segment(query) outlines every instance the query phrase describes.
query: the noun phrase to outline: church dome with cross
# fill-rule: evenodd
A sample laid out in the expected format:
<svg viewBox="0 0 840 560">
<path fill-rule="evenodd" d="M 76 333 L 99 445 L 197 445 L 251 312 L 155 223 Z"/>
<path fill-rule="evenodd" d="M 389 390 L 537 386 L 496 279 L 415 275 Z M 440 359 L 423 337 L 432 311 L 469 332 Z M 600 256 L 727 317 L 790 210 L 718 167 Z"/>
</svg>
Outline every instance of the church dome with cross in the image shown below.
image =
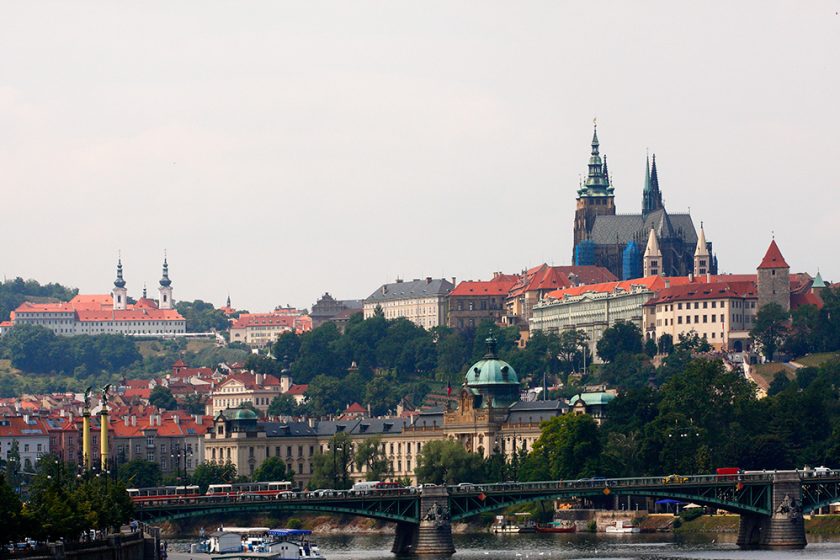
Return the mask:
<svg viewBox="0 0 840 560">
<path fill-rule="evenodd" d="M 505 361 L 498 358 L 496 352 L 496 339 L 491 337 L 486 340 L 487 346 L 487 353 L 477 362 L 470 367 L 465 376 L 465 388 L 476 397 L 476 408 L 508 406 L 519 399 L 519 390 L 520 386 L 517 374 L 513 367 Z"/>
</svg>

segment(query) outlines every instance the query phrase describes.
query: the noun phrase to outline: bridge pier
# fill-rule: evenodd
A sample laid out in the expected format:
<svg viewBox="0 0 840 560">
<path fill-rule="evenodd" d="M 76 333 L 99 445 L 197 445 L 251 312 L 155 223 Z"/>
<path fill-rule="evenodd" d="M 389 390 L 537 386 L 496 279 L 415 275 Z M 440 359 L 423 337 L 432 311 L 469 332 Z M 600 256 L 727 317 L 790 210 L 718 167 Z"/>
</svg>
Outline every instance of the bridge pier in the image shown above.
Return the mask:
<svg viewBox="0 0 840 560">
<path fill-rule="evenodd" d="M 420 520 L 419 525 L 408 523 L 398 523 L 392 553 L 399 554 L 434 555 L 452 555 L 455 551 L 451 529 L 451 517 L 448 491 L 446 487 L 422 488 L 420 499 Z"/>
<path fill-rule="evenodd" d="M 741 515 L 737 545 L 742 548 L 785 549 L 800 549 L 805 547 L 807 543 L 802 512 L 802 493 L 800 476 L 796 471 L 774 472 L 770 516 L 747 514 Z"/>
</svg>

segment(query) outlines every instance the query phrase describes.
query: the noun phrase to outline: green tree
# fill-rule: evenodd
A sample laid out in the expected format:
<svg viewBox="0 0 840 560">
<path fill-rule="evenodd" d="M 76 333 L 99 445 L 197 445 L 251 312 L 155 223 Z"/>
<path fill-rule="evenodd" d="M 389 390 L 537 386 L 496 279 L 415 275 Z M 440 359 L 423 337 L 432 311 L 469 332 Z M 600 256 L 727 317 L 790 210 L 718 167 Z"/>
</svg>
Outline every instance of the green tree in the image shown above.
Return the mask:
<svg viewBox="0 0 840 560">
<path fill-rule="evenodd" d="M 619 321 L 612 326 L 606 329 L 603 333 L 601 338 L 596 345 L 598 355 L 606 362 L 611 362 L 615 361 L 616 357 L 622 354 L 639 354 L 643 352 L 642 339 L 642 334 L 639 328 L 635 323 Z"/>
<path fill-rule="evenodd" d="M 227 317 L 221 310 L 215 309 L 212 304 L 201 300 L 193 301 L 180 301 L 175 304 L 176 309 L 185 319 L 187 332 L 199 332 L 224 331 L 229 329 L 229 322 Z"/>
<path fill-rule="evenodd" d="M 750 331 L 750 335 L 761 349 L 762 353 L 771 362 L 777 350 L 784 342 L 787 331 L 786 325 L 789 318 L 789 313 L 784 310 L 781 306 L 775 303 L 769 303 L 762 306 L 758 311 L 753 329 Z"/>
<path fill-rule="evenodd" d="M 190 414 L 197 415 L 204 415 L 206 410 L 206 403 L 204 397 L 198 393 L 194 393 L 186 396 L 181 406 L 182 409 Z"/>
<path fill-rule="evenodd" d="M 296 414 L 298 410 L 297 402 L 293 396 L 286 394 L 280 394 L 272 399 L 268 409 L 268 416 L 291 416 Z"/>
<path fill-rule="evenodd" d="M 74 469 L 63 463 L 54 455 L 45 455 L 40 459 L 36 473 L 30 486 L 29 500 L 26 505 L 25 512 L 35 537 L 75 539 L 84 529 L 91 528 L 79 503 L 79 497 L 76 491 L 76 478 Z"/>
<path fill-rule="evenodd" d="M 156 385 L 152 390 L 150 394 L 149 403 L 156 407 L 167 410 L 174 410 L 178 407 L 177 402 L 170 389 L 161 385 Z"/>
<path fill-rule="evenodd" d="M 118 479 L 124 482 L 127 486 L 136 488 L 151 487 L 160 485 L 162 478 L 161 470 L 158 463 L 137 458 L 120 465 L 117 470 L 117 475 Z"/>
<path fill-rule="evenodd" d="M 358 444 L 355 454 L 355 463 L 358 470 L 366 469 L 366 480 L 370 481 L 383 480 L 392 476 L 392 465 L 386 454 L 380 436 L 375 436 L 364 440 Z"/>
<path fill-rule="evenodd" d="M 205 461 L 197 466 L 191 477 L 192 484 L 198 485 L 201 493 L 205 493 L 210 484 L 224 484 L 236 482 L 237 474 L 236 466 L 232 463 L 228 462 L 222 464 Z"/>
<path fill-rule="evenodd" d="M 563 367 L 563 371 L 568 372 L 574 371 L 577 363 L 582 362 L 583 352 L 588 352 L 589 347 L 588 344 L 589 338 L 585 331 L 574 329 L 568 329 L 561 332 L 559 336 L 559 346 L 558 357 Z M 591 361 L 588 355 L 586 360 Z"/>
<path fill-rule="evenodd" d="M 469 453 L 459 442 L 448 440 L 433 441 L 426 443 L 417 457 L 417 466 L 414 473 L 420 483 L 453 484 L 464 482 L 481 482 L 484 474 L 482 457 L 477 454 Z"/>
<path fill-rule="evenodd" d="M 673 339 L 672 335 L 668 334 L 663 334 L 659 339 L 657 344 L 658 346 L 658 352 L 661 354 L 669 354 L 673 351 L 674 347 Z"/>
<path fill-rule="evenodd" d="M 287 466 L 279 457 L 273 456 L 267 458 L 255 471 L 252 478 L 257 482 L 284 481 L 292 481 L 294 476 L 294 472 L 290 464 L 287 469 Z"/>
<path fill-rule="evenodd" d="M 322 375 L 334 377 L 342 377 L 346 372 L 345 368 L 349 366 L 342 359 L 340 354 L 336 351 L 335 346 L 341 335 L 334 323 L 328 322 L 300 336 L 300 351 L 298 357 L 292 364 L 292 375 L 298 383 L 309 383 L 315 376 Z"/>
<path fill-rule="evenodd" d="M 0 517 L 3 521 L 0 524 L 0 543 L 6 543 L 10 541 L 16 541 L 23 534 L 24 528 L 21 502 L 17 495 L 7 482 L 4 473 L 0 472 Z"/>
<path fill-rule="evenodd" d="M 346 432 L 338 432 L 329 441 L 327 450 L 322 453 L 320 452 L 313 456 L 313 473 L 308 485 L 310 489 L 347 489 L 351 487 L 350 470 L 355 460 L 352 440 Z"/>
<path fill-rule="evenodd" d="M 547 475 L 549 480 L 570 479 L 597 474 L 599 466 L 599 458 L 601 451 L 601 443 L 597 426 L 592 416 L 567 414 L 550 419 L 543 424 L 540 437 L 536 441 L 528 458 L 528 470 L 531 475 Z"/>
<path fill-rule="evenodd" d="M 277 339 L 272 349 L 273 356 L 282 363 L 284 361 L 294 362 L 298 357 L 300 351 L 301 343 L 300 336 L 296 333 L 292 331 L 288 331 L 281 334 Z"/>
<path fill-rule="evenodd" d="M 337 413 L 344 409 L 349 403 L 347 396 L 347 389 L 342 383 L 340 379 L 323 375 L 318 375 L 312 379 L 306 392 L 306 399 L 305 406 L 311 416 L 323 416 Z"/>
</svg>

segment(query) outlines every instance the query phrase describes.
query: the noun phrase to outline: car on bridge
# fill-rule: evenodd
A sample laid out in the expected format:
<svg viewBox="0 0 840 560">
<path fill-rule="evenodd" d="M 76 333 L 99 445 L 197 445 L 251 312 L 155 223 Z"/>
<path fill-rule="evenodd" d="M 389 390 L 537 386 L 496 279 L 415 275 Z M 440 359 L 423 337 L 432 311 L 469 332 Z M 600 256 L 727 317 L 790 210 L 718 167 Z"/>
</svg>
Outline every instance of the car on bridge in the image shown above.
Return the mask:
<svg viewBox="0 0 840 560">
<path fill-rule="evenodd" d="M 688 477 L 676 474 L 672 474 L 662 478 L 662 484 L 682 484 L 688 482 Z"/>
</svg>

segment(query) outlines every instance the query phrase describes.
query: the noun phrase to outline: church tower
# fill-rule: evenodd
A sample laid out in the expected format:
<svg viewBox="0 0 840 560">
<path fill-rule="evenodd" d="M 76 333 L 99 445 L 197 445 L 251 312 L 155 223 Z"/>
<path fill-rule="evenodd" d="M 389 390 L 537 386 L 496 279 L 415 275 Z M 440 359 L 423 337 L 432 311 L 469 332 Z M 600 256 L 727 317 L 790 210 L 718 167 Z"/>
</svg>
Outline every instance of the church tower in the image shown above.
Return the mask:
<svg viewBox="0 0 840 560">
<path fill-rule="evenodd" d="M 786 311 L 790 311 L 790 269 L 779 249 L 774 238 L 757 269 L 758 309 L 769 303 L 776 303 Z"/>
<path fill-rule="evenodd" d="M 172 292 L 171 281 L 169 277 L 167 257 L 164 257 L 162 277 L 159 283 L 159 298 L 158 307 L 161 309 L 171 309 L 174 307 L 174 303 L 172 299 Z"/>
<path fill-rule="evenodd" d="M 693 269 L 694 275 L 698 277 L 706 274 L 712 272 L 711 257 L 706 240 L 704 230 L 703 223 L 701 222 L 697 245 L 694 254 L 694 265 Z"/>
<path fill-rule="evenodd" d="M 123 277 L 123 269 L 121 259 L 118 259 L 117 272 L 117 276 L 114 282 L 114 288 L 112 292 L 113 304 L 113 309 L 118 310 L 124 310 L 127 306 L 127 294 L 126 283 Z"/>
<path fill-rule="evenodd" d="M 652 170 L 650 160 L 646 157 L 646 168 L 645 183 L 643 191 L 642 215 L 646 215 L 656 210 L 664 208 L 662 201 L 662 195 L 659 186 L 655 155 L 654 153 L 653 158 Z"/>
<path fill-rule="evenodd" d="M 646 248 L 643 258 L 643 273 L 645 277 L 651 276 L 655 276 L 663 274 L 662 252 L 661 253 L 655 231 L 651 227 Z"/>
<path fill-rule="evenodd" d="M 588 238 L 594 224 L 596 215 L 615 215 L 614 190 L 610 183 L 605 158 L 603 162 L 599 150 L 599 143 L 596 124 L 593 134 L 587 179 L 577 192 L 578 196 L 575 215 L 574 234 L 574 244 L 572 254 L 572 261 L 575 262 L 575 249 L 580 243 Z"/>
</svg>

